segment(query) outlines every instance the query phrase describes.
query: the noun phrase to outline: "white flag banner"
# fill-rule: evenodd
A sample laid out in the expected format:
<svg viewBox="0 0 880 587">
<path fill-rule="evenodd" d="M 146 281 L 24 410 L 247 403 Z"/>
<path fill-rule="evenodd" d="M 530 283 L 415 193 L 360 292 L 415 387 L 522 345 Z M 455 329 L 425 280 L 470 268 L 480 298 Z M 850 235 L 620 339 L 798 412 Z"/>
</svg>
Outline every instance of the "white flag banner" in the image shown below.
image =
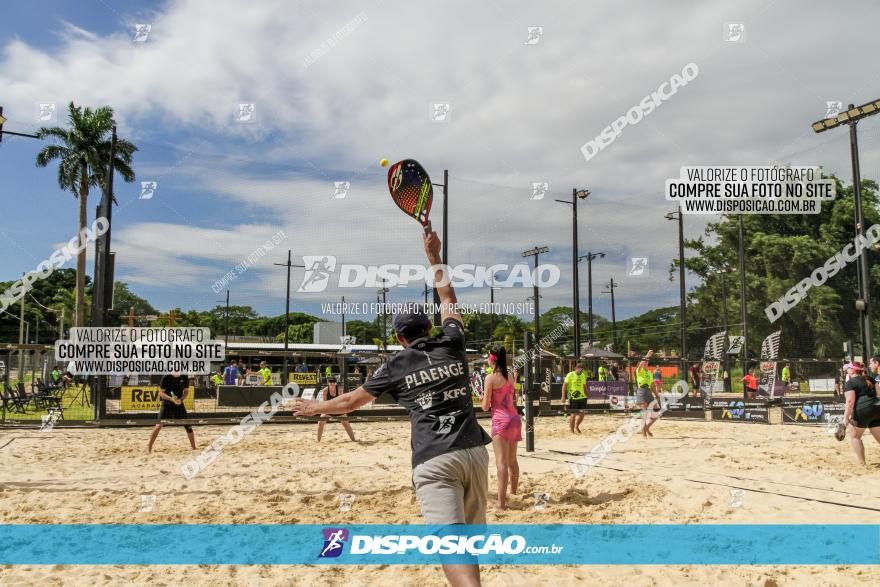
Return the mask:
<svg viewBox="0 0 880 587">
<path fill-rule="evenodd" d="M 724 343 L 727 335 L 727 331 L 722 331 L 709 337 L 704 348 L 704 359 L 720 359 L 723 357 L 724 349 Z"/>
<path fill-rule="evenodd" d="M 723 387 L 723 381 L 721 378 L 721 365 L 720 360 L 724 354 L 724 348 L 727 336 L 727 331 L 722 331 L 713 335 L 708 338 L 704 350 L 704 356 L 702 366 L 702 378 L 700 384 L 700 390 L 704 397 L 711 398 L 713 393 L 718 390 L 719 384 Z"/>
<path fill-rule="evenodd" d="M 772 400 L 774 396 L 776 377 L 777 361 L 781 336 L 781 330 L 770 334 L 766 337 L 762 343 L 761 352 L 761 374 L 758 389 L 759 394 L 764 393 Z"/>
</svg>

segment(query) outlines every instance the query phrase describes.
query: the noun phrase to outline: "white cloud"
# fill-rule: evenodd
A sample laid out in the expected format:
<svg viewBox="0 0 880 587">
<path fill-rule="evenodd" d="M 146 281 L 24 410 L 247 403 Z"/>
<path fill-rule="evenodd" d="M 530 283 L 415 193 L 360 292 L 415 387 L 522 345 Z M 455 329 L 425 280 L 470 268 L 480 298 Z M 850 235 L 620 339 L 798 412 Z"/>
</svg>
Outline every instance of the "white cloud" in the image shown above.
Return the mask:
<svg viewBox="0 0 880 587">
<path fill-rule="evenodd" d="M 790 3 L 740 2 L 734 18 L 716 5 L 637 3 L 623 12 L 617 3 L 557 6 L 526 3 L 427 5 L 397 2 L 379 4 L 256 2 L 178 0 L 154 13 L 149 43 L 131 43 L 131 29 L 103 37 L 88 31 L 90 22 L 63 23 L 63 46 L 50 52 L 34 48 L 24 39 L 7 42 L 0 67 L 6 112 L 20 123 L 40 100 L 113 105 L 127 137 L 187 134 L 178 166 L 138 163 L 143 180 L 167 174 L 179 188 L 215 194 L 224 205 L 257 207 L 268 211 L 265 225 L 202 226 L 183 201 L 169 208 L 164 222 L 125 221 L 115 232 L 122 275 L 137 283 L 164 281 L 163 274 L 196 300 L 224 272 L 280 227 L 288 233 L 294 254 L 329 253 L 356 263 L 420 262 L 418 226 L 393 209 L 377 160 L 419 158 L 439 183 L 443 168 L 451 169 L 450 261 L 518 263 L 520 251 L 537 243 L 552 246 L 548 260 L 570 266 L 569 210 L 552 199 L 570 197 L 572 187 L 590 187 L 594 196 L 580 207 L 581 252 L 604 249 L 610 260 L 595 265 L 595 283 L 617 278 L 620 317 L 677 300 L 677 288 L 666 279 L 668 263 L 677 253 L 675 229 L 662 215 L 671 208 L 662 196 L 663 182 L 683 165 L 787 162 L 823 165 L 848 177 L 845 138 L 828 145 L 810 132 L 809 123 L 823 116 L 825 100 L 869 100 L 874 18 L 837 24 L 822 14 Z M 700 66 L 700 76 L 588 163 L 578 149 L 691 60 Z M 282 273 L 264 268 L 242 276 L 235 286 L 256 296 L 280 298 Z M 307 68 L 302 60 L 362 11 L 367 18 Z M 625 258 L 644 254 L 652 258 L 652 277 L 641 281 L 624 278 Z M 722 42 L 722 23 L 738 19 L 747 24 L 747 41 L 741 45 Z M 257 103 L 258 124 L 235 124 L 232 117 L 239 102 Z M 436 100 L 452 103 L 451 121 L 440 124 L 428 121 L 428 106 Z M 543 299 L 543 307 L 570 303 L 569 276 Z M 532 181 L 549 181 L 552 191 L 541 201 L 529 200 Z M 352 181 L 351 194 L 343 200 L 331 199 L 333 180 Z M 526 26 L 544 26 L 540 44 L 524 46 Z M 686 218 L 687 236 L 701 234 L 706 218 Z M 867 144 L 862 158 L 876 157 L 876 145 Z M 873 4 L 860 2 L 859 13 L 877 12 Z M 439 189 L 435 195 L 434 218 L 441 214 Z"/>
</svg>

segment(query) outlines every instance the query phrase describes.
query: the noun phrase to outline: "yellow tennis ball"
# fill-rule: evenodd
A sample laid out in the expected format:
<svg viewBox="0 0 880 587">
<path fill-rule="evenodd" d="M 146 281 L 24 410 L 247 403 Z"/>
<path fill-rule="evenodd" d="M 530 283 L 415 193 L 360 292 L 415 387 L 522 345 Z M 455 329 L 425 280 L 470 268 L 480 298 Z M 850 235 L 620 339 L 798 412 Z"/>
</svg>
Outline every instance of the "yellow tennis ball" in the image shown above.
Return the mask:
<svg viewBox="0 0 880 587">
<path fill-rule="evenodd" d="M 380 165 L 383 167 L 387 167 L 389 163 L 389 161 L 388 160 L 383 158 L 383 159 L 380 160 Z"/>
</svg>

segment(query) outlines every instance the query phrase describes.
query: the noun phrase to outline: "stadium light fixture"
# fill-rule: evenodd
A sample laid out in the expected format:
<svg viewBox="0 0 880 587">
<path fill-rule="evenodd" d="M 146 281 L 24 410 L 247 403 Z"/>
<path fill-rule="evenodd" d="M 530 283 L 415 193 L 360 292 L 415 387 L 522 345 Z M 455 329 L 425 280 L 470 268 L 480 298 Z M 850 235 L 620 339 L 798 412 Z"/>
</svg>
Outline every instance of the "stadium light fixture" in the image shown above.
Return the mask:
<svg viewBox="0 0 880 587">
<path fill-rule="evenodd" d="M 858 106 L 850 105 L 846 111 L 841 112 L 835 116 L 827 118 L 814 122 L 811 126 L 816 133 L 820 133 L 837 127 L 844 124 L 850 124 L 869 116 L 876 114 L 880 111 L 880 98 L 871 102 Z"/>
</svg>

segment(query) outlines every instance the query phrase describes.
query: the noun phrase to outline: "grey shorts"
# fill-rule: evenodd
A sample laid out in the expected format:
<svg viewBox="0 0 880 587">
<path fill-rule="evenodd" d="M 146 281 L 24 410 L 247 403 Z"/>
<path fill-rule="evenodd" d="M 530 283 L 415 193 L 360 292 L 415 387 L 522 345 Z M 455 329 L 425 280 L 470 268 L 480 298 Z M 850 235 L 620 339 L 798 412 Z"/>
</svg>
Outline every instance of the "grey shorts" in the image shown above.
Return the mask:
<svg viewBox="0 0 880 587">
<path fill-rule="evenodd" d="M 651 390 L 645 387 L 638 387 L 636 390 L 636 404 L 650 404 L 655 398 Z"/>
<path fill-rule="evenodd" d="M 485 524 L 488 487 L 488 473 L 489 455 L 485 446 L 478 446 L 442 454 L 416 466 L 413 472 L 413 483 L 425 523 L 445 525 L 452 524 Z"/>
</svg>

